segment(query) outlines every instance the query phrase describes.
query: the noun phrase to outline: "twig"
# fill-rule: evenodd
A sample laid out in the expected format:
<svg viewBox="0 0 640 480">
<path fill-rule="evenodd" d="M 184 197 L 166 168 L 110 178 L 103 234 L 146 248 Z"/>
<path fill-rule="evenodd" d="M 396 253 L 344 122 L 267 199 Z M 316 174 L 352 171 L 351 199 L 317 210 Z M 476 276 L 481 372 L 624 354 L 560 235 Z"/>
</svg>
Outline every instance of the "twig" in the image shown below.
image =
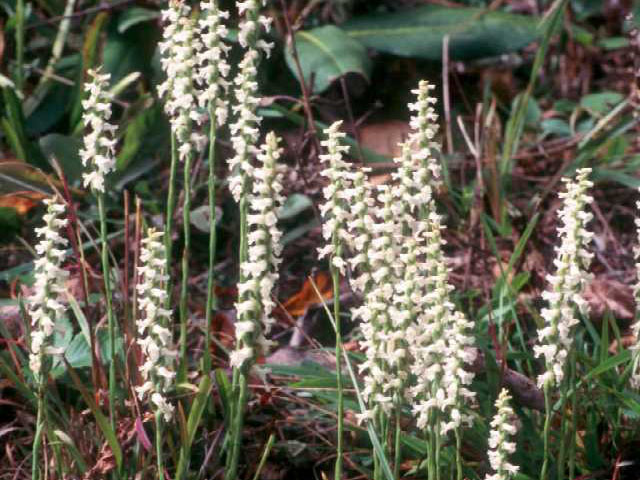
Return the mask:
<svg viewBox="0 0 640 480">
<path fill-rule="evenodd" d="M 313 137 L 317 155 L 321 151 L 320 142 L 318 137 L 310 100 L 310 93 L 303 74 L 297 50 L 295 38 L 295 33 L 291 25 L 285 0 L 280 0 L 284 17 L 290 51 L 296 70 L 297 75 L 303 96 L 303 104 L 308 124 L 309 131 Z"/>
</svg>

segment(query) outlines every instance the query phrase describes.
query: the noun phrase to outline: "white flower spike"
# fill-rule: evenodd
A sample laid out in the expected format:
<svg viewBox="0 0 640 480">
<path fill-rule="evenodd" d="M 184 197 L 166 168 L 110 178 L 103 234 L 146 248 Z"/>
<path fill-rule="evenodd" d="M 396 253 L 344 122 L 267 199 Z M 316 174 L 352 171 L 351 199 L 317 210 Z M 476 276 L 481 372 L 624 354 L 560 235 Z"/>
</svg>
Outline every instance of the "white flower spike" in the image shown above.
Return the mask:
<svg viewBox="0 0 640 480">
<path fill-rule="evenodd" d="M 169 328 L 172 312 L 165 308 L 167 297 L 166 285 L 167 281 L 165 251 L 163 243 L 163 233 L 150 228 L 142 242 L 138 272 L 140 280 L 137 289 L 139 301 L 139 314 L 136 324 L 139 336 L 138 342 L 143 354 L 144 362 L 140 369 L 144 384 L 135 388 L 141 400 L 146 397 L 150 399 L 156 410 L 164 416 L 165 421 L 171 421 L 175 408 L 167 401 L 166 394 L 173 386 L 175 375 L 174 366 L 177 353 L 173 347 L 172 334 Z"/>
<path fill-rule="evenodd" d="M 89 70 L 90 81 L 85 84 L 85 91 L 89 94 L 87 99 L 82 101 L 83 111 L 83 123 L 87 131 L 83 139 L 83 147 L 80 151 L 80 155 L 85 171 L 83 175 L 83 184 L 96 192 L 105 193 L 105 177 L 115 169 L 115 148 L 116 140 L 114 136 L 117 127 L 109 122 L 112 113 L 111 108 L 111 100 L 107 93 L 110 74 L 101 74 L 99 70 Z"/>
<path fill-rule="evenodd" d="M 566 361 L 573 344 L 573 330 L 578 321 L 576 311 L 586 312 L 587 304 L 582 295 L 583 290 L 590 277 L 587 270 L 593 255 L 586 250 L 594 234 L 586 228 L 593 215 L 585 209 L 593 200 L 586 192 L 594 185 L 587 179 L 592 169 L 584 168 L 577 171 L 576 180 L 564 179 L 568 190 L 558 195 L 565 201 L 559 215 L 561 224 L 558 230 L 560 245 L 556 247 L 556 257 L 554 261 L 555 273 L 546 277 L 550 287 L 543 293 L 543 297 L 548 303 L 548 307 L 542 310 L 541 315 L 545 321 L 545 326 L 538 331 L 538 343 L 534 348 L 535 356 L 544 358 L 546 371 L 538 377 L 538 386 L 556 386 L 563 381 Z"/>
<path fill-rule="evenodd" d="M 206 137 L 196 132 L 193 125 L 194 121 L 199 123 L 204 119 L 197 111 L 197 94 L 195 86 L 196 70 L 198 59 L 197 55 L 202 47 L 196 31 L 195 21 L 190 16 L 190 7 L 180 0 L 170 0 L 167 9 L 162 12 L 162 18 L 165 23 L 163 34 L 163 40 L 159 44 L 159 50 L 161 54 L 161 64 L 167 78 L 158 88 L 158 92 L 161 97 L 165 97 L 165 110 L 169 118 L 172 131 L 175 136 L 179 158 L 183 161 L 189 156 L 193 156 L 206 143 Z"/>
<path fill-rule="evenodd" d="M 258 154 L 257 142 L 261 117 L 256 113 L 260 102 L 257 79 L 258 67 L 262 52 L 269 54 L 272 45 L 265 42 L 259 38 L 261 29 L 268 31 L 270 26 L 269 20 L 259 15 L 260 7 L 267 2 L 257 0 L 237 1 L 238 12 L 242 17 L 238 38 L 240 44 L 246 50 L 243 58 L 239 64 L 239 71 L 234 81 L 235 87 L 234 91 L 237 104 L 232 109 L 236 117 L 235 122 L 230 126 L 231 138 L 235 154 L 229 161 L 230 176 L 229 181 L 229 188 L 234 198 L 238 202 L 250 193 L 253 173 L 252 158 Z"/>
<path fill-rule="evenodd" d="M 509 462 L 509 456 L 515 452 L 516 448 L 516 444 L 512 440 L 517 431 L 517 418 L 513 410 L 509 405 L 510 397 L 507 390 L 503 388 L 495 404 L 497 412 L 491 423 L 492 428 L 489 439 L 489 450 L 488 455 L 491 467 L 495 473 L 485 476 L 485 480 L 510 480 L 518 473 L 519 467 L 514 465 Z"/>
<path fill-rule="evenodd" d="M 205 108 L 212 107 L 216 117 L 216 122 L 218 126 L 225 124 L 227 119 L 227 105 L 223 97 L 229 85 L 227 78 L 230 68 L 226 58 L 230 49 L 228 45 L 224 43 L 228 36 L 228 30 L 223 22 L 229 18 L 229 13 L 219 9 L 217 0 L 205 0 L 200 3 L 203 18 L 199 21 L 200 35 L 202 42 L 202 50 L 197 55 L 199 65 L 197 74 L 199 82 L 203 89 L 198 98 L 201 106 Z"/>
<path fill-rule="evenodd" d="M 60 218 L 65 212 L 65 207 L 55 198 L 43 200 L 47 207 L 47 213 L 42 217 L 46 225 L 36 229 L 36 233 L 39 238 L 39 242 L 35 248 L 38 256 L 34 263 L 35 267 L 34 272 L 35 281 L 32 295 L 28 299 L 29 312 L 31 319 L 32 325 L 29 360 L 29 366 L 39 384 L 45 381 L 46 369 L 43 365 L 48 351 L 51 347 L 52 338 L 56 324 L 64 314 L 66 309 L 60 298 L 65 293 L 65 283 L 70 273 L 60 268 L 65 258 L 65 251 L 68 241 L 61 236 L 60 232 L 67 224 L 67 220 Z"/>
<path fill-rule="evenodd" d="M 347 135 L 340 131 L 341 121 L 337 121 L 325 130 L 325 139 L 320 143 L 326 149 L 326 153 L 320 155 L 320 161 L 326 165 L 321 174 L 329 180 L 323 190 L 325 202 L 320 208 L 323 219 L 323 235 L 326 245 L 319 250 L 319 258 L 329 257 L 333 267 L 337 268 L 344 277 L 345 274 L 346 263 L 342 246 L 349 243 L 348 224 L 350 220 L 349 189 L 352 185 L 354 176 L 350 169 L 350 165 L 344 161 L 343 156 L 349 151 L 349 147 L 341 144 L 341 140 Z"/>
<path fill-rule="evenodd" d="M 238 284 L 237 321 L 235 325 L 236 341 L 236 350 L 230 354 L 230 362 L 233 367 L 240 368 L 248 367 L 258 353 L 266 353 L 271 344 L 267 339 L 274 321 L 271 314 L 275 304 L 272 298 L 272 292 L 278 277 L 278 267 L 280 263 L 281 243 L 281 232 L 277 227 L 277 213 L 283 204 L 281 167 L 277 163 L 281 155 L 278 137 L 271 131 L 267 136 L 258 156 L 260 166 L 254 170 L 253 192 L 250 198 L 250 210 L 248 216 L 248 260 L 241 265 L 241 279 Z"/>
</svg>

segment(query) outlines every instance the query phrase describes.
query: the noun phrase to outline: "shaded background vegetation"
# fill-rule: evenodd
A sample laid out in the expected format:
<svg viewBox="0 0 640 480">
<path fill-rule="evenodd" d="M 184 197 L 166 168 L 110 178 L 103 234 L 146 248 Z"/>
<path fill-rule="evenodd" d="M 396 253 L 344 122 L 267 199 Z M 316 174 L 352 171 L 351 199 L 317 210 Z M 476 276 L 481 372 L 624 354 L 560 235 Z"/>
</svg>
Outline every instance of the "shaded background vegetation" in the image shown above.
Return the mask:
<svg viewBox="0 0 640 480">
<path fill-rule="evenodd" d="M 638 48 L 636 4 L 614 0 L 454 2 L 405 1 L 289 0 L 268 2 L 265 12 L 274 19 L 274 55 L 260 67 L 264 130 L 274 129 L 285 138 L 288 169 L 285 186 L 288 199 L 281 216 L 285 245 L 275 337 L 280 346 L 265 362 L 273 365 L 265 388 L 258 380 L 248 425 L 247 464 L 255 465 L 269 433 L 277 432 L 275 446 L 262 474 L 264 478 L 295 478 L 332 469 L 335 397 L 330 358 L 315 347 L 330 346 L 333 333 L 306 278 L 311 274 L 329 297 L 327 266 L 316 259 L 315 249 L 321 242 L 316 205 L 322 185 L 314 131 L 341 117 L 353 143 L 352 160 L 372 167 L 374 182 L 386 182 L 399 142 L 408 131 L 408 104 L 419 79 L 427 78 L 437 85 L 446 183 L 437 196 L 449 227 L 447 240 L 458 301 L 476 323 L 476 335 L 485 359 L 476 381 L 478 422 L 464 437 L 469 477 L 485 474 L 487 424 L 495 397 L 507 367 L 532 379 L 539 370 L 531 352 L 545 276 L 551 267 L 560 176 L 586 165 L 595 169 L 595 278 L 587 293 L 592 312 L 577 342 L 591 381 L 581 386 L 579 464 L 582 476 L 602 478 L 638 478 L 637 462 L 639 397 L 620 384 L 617 366 L 626 360 L 620 346 L 632 340 L 626 333 L 634 314 L 633 218 L 638 164 L 637 88 Z M 63 1 L 39 0 L 26 4 L 21 22 L 20 2 L 2 0 L 0 39 L 0 73 L 16 85 L 2 87 L 0 154 L 0 306 L 2 374 L 0 378 L 0 473 L 5 479 L 26 476 L 25 460 L 33 433 L 33 410 L 25 405 L 19 353 L 24 332 L 18 301 L 31 284 L 33 230 L 43 214 L 38 202 L 54 188 L 70 191 L 82 226 L 87 265 L 97 265 L 96 206 L 80 186 L 81 90 L 88 69 L 100 65 L 112 76 L 119 143 L 117 172 L 109 179 L 108 202 L 113 253 L 123 273 L 117 286 L 119 304 L 127 299 L 132 262 L 135 198 L 139 199 L 148 223 L 161 223 L 168 177 L 169 127 L 155 90 L 162 77 L 156 46 L 161 33 L 158 2 L 77 2 L 71 12 Z M 236 208 L 226 190 L 219 189 L 216 338 L 224 347 L 232 344 L 237 224 Z M 95 427 L 64 365 L 53 368 L 60 400 L 74 407 L 66 428 L 90 479 L 111 470 L 113 461 L 91 429 Z M 203 328 L 209 222 L 206 204 L 206 166 L 201 158 L 194 170 L 192 279 L 189 298 L 193 333 Z M 522 424 L 517 461 L 524 475 L 535 477 L 541 454 L 536 406 L 521 399 L 517 407 Z M 204 476 L 216 474 L 221 413 L 212 411 L 193 449 Z M 61 327 L 57 345 L 67 347 L 69 363 L 86 377 L 91 355 L 72 320 Z M 118 426 L 118 436 L 130 455 L 144 450 L 144 419 L 133 414 Z M 371 467 L 365 433 L 352 426 L 348 467 L 354 475 Z M 417 467 L 425 446 L 416 437 L 406 437 L 406 473 Z M 98 311 L 100 280 L 91 274 L 86 309 Z M 72 272 L 69 288 L 76 298 L 83 298 L 77 258 L 67 265 Z M 217 147 L 222 157 L 230 157 L 228 132 L 224 129 Z M 216 364 L 224 371 L 227 357 L 215 346 Z M 199 336 L 193 334 L 194 363 L 202 351 Z M 347 344 L 357 359 L 357 328 Z M 218 379 L 212 409 L 222 408 Z M 104 403 L 104 387 L 96 384 L 95 401 Z M 235 67 L 241 53 L 235 44 L 230 63 Z M 348 415 L 357 409 L 354 398 L 347 400 Z M 222 7 L 234 12 L 234 2 L 222 1 Z M 219 165 L 223 185 L 226 169 Z M 24 52 L 19 45 L 23 27 Z"/>
</svg>

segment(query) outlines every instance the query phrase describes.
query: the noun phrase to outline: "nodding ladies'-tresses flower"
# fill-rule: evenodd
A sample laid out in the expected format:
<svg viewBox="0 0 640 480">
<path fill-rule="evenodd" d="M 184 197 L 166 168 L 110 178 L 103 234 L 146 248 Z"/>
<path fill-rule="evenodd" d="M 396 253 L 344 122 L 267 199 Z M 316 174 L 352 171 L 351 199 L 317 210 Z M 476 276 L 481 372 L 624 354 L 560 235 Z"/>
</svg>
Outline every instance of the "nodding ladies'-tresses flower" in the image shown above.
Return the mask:
<svg viewBox="0 0 640 480">
<path fill-rule="evenodd" d="M 519 467 L 509 463 L 509 456 L 515 452 L 516 448 L 515 442 L 511 441 L 513 437 L 517 432 L 517 418 L 509 403 L 511 399 L 507 390 L 503 388 L 495 404 L 497 411 L 491 423 L 491 430 L 489 440 L 489 450 L 488 455 L 491 467 L 495 472 L 491 475 L 487 475 L 484 480 L 509 480 L 519 471 Z"/>
<path fill-rule="evenodd" d="M 359 419 L 374 419 L 379 412 L 389 413 L 393 406 L 393 394 L 405 383 L 408 372 L 398 372 L 398 377 L 391 374 L 393 369 L 407 354 L 406 348 L 401 347 L 405 332 L 393 329 L 392 312 L 387 303 L 393 296 L 395 282 L 394 261 L 397 255 L 397 247 L 394 237 L 395 227 L 392 208 L 393 197 L 389 185 L 379 185 L 378 190 L 378 200 L 381 206 L 376 208 L 375 220 L 372 225 L 373 235 L 368 253 L 371 270 L 372 285 L 361 307 L 354 309 L 353 316 L 361 320 L 361 328 L 364 340 L 361 344 L 365 352 L 366 357 L 359 369 L 365 373 L 363 395 L 368 404 L 368 410 L 359 415 Z"/>
<path fill-rule="evenodd" d="M 169 118 L 172 131 L 176 138 L 179 157 L 183 161 L 202 147 L 207 138 L 193 130 L 193 123 L 202 121 L 202 115 L 198 113 L 194 80 L 198 60 L 197 53 L 202 49 L 196 30 L 195 20 L 189 16 L 190 7 L 180 0 L 170 0 L 167 9 L 162 12 L 162 18 L 165 23 L 163 34 L 163 41 L 159 43 L 159 50 L 161 54 L 161 64 L 167 78 L 158 88 L 158 92 L 161 97 L 165 97 L 165 110 Z"/>
<path fill-rule="evenodd" d="M 97 192 L 104 193 L 105 189 L 104 184 L 106 175 L 115 168 L 115 148 L 116 140 L 114 136 L 117 127 L 108 122 L 111 116 L 111 101 L 107 92 L 110 74 L 101 74 L 99 70 L 89 70 L 90 81 L 85 84 L 85 91 L 90 95 L 82 103 L 84 112 L 82 118 L 84 126 L 88 130 L 83 139 L 83 147 L 80 151 L 80 156 L 84 167 L 83 180 L 84 185 Z"/>
<path fill-rule="evenodd" d="M 328 256 L 333 266 L 339 270 L 341 274 L 345 274 L 346 261 L 343 256 L 343 245 L 349 243 L 348 224 L 350 217 L 349 193 L 348 189 L 352 184 L 354 174 L 350 170 L 350 165 L 343 160 L 343 155 L 349 151 L 349 147 L 341 144 L 341 140 L 347 135 L 339 130 L 343 121 L 337 121 L 325 130 L 326 139 L 321 142 L 327 153 L 320 155 L 320 159 L 325 165 L 322 175 L 328 178 L 328 183 L 323 190 L 325 201 L 320 208 L 323 219 L 323 236 L 326 242 L 325 246 L 319 249 L 320 258 Z"/>
<path fill-rule="evenodd" d="M 266 337 L 269 333 L 273 322 L 271 312 L 275 305 L 272 299 L 272 291 L 277 280 L 281 249 L 280 239 L 281 233 L 277 226 L 277 213 L 283 202 L 281 191 L 282 172 L 278 160 L 282 152 L 278 145 L 279 141 L 274 132 L 269 132 L 258 156 L 260 166 L 254 170 L 253 192 L 250 198 L 250 210 L 248 216 L 248 259 L 241 266 L 241 280 L 238 285 L 237 321 L 235 326 L 236 334 L 236 350 L 230 354 L 230 362 L 233 367 L 242 368 L 252 361 L 259 352 L 265 353 L 271 344 Z"/>
<path fill-rule="evenodd" d="M 226 123 L 228 106 L 222 97 L 228 86 L 226 78 L 229 72 L 229 65 L 226 59 L 230 47 L 224 43 L 228 35 L 228 30 L 223 21 L 229 18 L 229 13 L 219 9 L 217 0 L 205 0 L 200 3 L 203 18 L 199 21 L 200 35 L 202 42 L 202 49 L 197 55 L 199 65 L 198 74 L 198 80 L 203 89 L 198 98 L 202 107 L 212 106 L 215 112 L 217 125 Z"/>
<path fill-rule="evenodd" d="M 43 201 L 47 206 L 47 213 L 42 217 L 46 225 L 35 229 L 36 233 L 39 238 L 39 242 L 35 247 L 37 255 L 34 272 L 35 281 L 32 294 L 28 299 L 28 304 L 32 325 L 29 360 L 29 366 L 39 384 L 45 381 L 46 370 L 43 366 L 45 356 L 50 349 L 55 326 L 65 312 L 66 308 L 60 300 L 65 291 L 65 282 L 68 276 L 68 272 L 62 269 L 61 265 L 65 258 L 65 248 L 68 242 L 60 234 L 60 230 L 67 225 L 67 220 L 59 217 L 65 212 L 65 207 L 54 197 Z"/>
<path fill-rule="evenodd" d="M 635 343 L 631 348 L 633 359 L 632 371 L 630 381 L 632 388 L 640 389 L 640 216 L 635 219 L 636 233 L 638 243 L 634 249 L 634 256 L 637 280 L 634 289 L 634 294 L 636 305 L 636 318 L 632 330 L 635 339 Z M 640 200 L 636 204 L 637 211 L 640 212 Z"/>
<path fill-rule="evenodd" d="M 416 378 L 416 383 L 411 387 L 410 392 L 414 399 L 413 410 L 419 428 L 423 429 L 427 427 L 432 417 L 431 412 L 440 412 L 441 434 L 457 427 L 466 419 L 460 409 L 462 399 L 473 396 L 466 388 L 473 377 L 464 370 L 464 364 L 473 361 L 473 357 L 463 348 L 474 342 L 467 332 L 471 324 L 456 310 L 449 296 L 454 287 L 448 281 L 448 271 L 443 253 L 442 224 L 440 216 L 432 210 L 421 233 L 424 244 L 424 263 L 421 269 L 426 272 L 420 302 L 420 310 L 415 323 L 410 326 L 408 331 L 409 347 L 413 361 L 411 369 Z"/>
<path fill-rule="evenodd" d="M 269 55 L 272 45 L 259 38 L 261 29 L 268 31 L 270 27 L 270 19 L 259 15 L 259 10 L 266 2 L 257 0 L 237 1 L 238 12 L 242 17 L 238 37 L 239 42 L 246 50 L 244 56 L 239 65 L 239 71 L 234 81 L 234 91 L 237 104 L 232 108 L 237 120 L 230 126 L 231 138 L 235 154 L 229 161 L 229 166 L 231 173 L 229 180 L 229 188 L 235 200 L 239 203 L 243 196 L 248 195 L 251 189 L 250 182 L 253 170 L 250 159 L 258 153 L 257 142 L 261 120 L 257 113 L 257 109 L 260 101 L 258 90 L 257 69 L 261 56 L 261 51 Z"/>
<path fill-rule="evenodd" d="M 135 389 L 140 399 L 148 396 L 157 411 L 164 415 L 165 421 L 169 421 L 173 416 L 174 408 L 168 401 L 165 393 L 171 389 L 175 377 L 174 364 L 178 353 L 173 349 L 172 334 L 169 328 L 171 317 L 171 311 L 165 308 L 167 296 L 166 285 L 167 280 L 165 251 L 162 241 L 164 233 L 151 228 L 147 232 L 146 236 L 142 241 L 138 274 L 140 279 L 137 289 L 139 301 L 139 311 L 136 323 L 139 336 L 138 342 L 143 354 L 144 362 L 140 370 L 144 383 Z"/>
<path fill-rule="evenodd" d="M 567 186 L 567 191 L 559 194 L 564 204 L 559 213 L 561 225 L 557 228 L 560 243 L 556 248 L 556 258 L 554 259 L 555 273 L 547 276 L 549 287 L 543 294 L 543 298 L 548 302 L 548 307 L 542 310 L 541 315 L 545 321 L 545 326 L 538 331 L 538 345 L 534 346 L 535 356 L 544 358 L 546 371 L 537 378 L 539 386 L 556 386 L 564 379 L 565 364 L 573 343 L 573 328 L 578 322 L 576 311 L 586 312 L 587 304 L 581 294 L 590 277 L 586 271 L 593 255 L 586 250 L 594 234 L 585 228 L 593 215 L 585 209 L 593 200 L 586 192 L 594 185 L 587 179 L 592 169 L 584 168 L 577 171 L 576 179 L 563 179 Z"/>
</svg>

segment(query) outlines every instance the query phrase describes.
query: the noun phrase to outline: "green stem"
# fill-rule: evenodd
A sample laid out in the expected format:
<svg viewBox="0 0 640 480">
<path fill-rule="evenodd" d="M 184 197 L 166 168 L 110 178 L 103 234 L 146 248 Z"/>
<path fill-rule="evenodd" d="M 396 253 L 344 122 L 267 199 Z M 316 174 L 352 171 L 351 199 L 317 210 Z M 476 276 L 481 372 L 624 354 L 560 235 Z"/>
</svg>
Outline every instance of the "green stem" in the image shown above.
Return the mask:
<svg viewBox="0 0 640 480">
<path fill-rule="evenodd" d="M 32 448 L 32 480 L 38 480 L 40 475 L 39 462 L 39 455 L 42 442 L 42 438 L 44 430 L 44 411 L 45 407 L 44 392 L 44 388 L 42 384 L 38 388 L 37 415 L 36 424 L 36 430 L 34 434 L 34 438 Z"/>
<path fill-rule="evenodd" d="M 569 464 L 569 479 L 572 480 L 575 478 L 575 468 L 576 446 L 577 418 L 577 404 L 578 406 L 577 398 L 578 394 L 576 382 L 577 376 L 577 357 L 576 350 L 574 348 L 571 355 L 571 385 L 573 390 L 572 393 L 572 408 L 571 431 L 570 453 Z"/>
<path fill-rule="evenodd" d="M 187 368 L 187 333 L 188 315 L 187 294 L 189 274 L 189 263 L 191 231 L 190 224 L 191 194 L 191 167 L 192 155 L 190 154 L 185 158 L 184 165 L 184 192 L 183 215 L 184 241 L 182 260 L 182 276 L 179 305 L 180 323 L 180 367 L 178 377 L 178 382 L 182 382 L 186 380 Z"/>
<path fill-rule="evenodd" d="M 248 394 L 248 381 L 246 372 L 240 370 L 238 373 L 238 386 L 237 402 L 234 408 L 234 417 L 232 418 L 231 433 L 231 438 L 230 453 L 225 474 L 225 480 L 237 480 L 237 472 L 242 438 L 242 434 L 244 423 L 244 412 Z"/>
<path fill-rule="evenodd" d="M 342 350 L 341 349 L 341 332 L 340 309 L 340 280 L 339 271 L 332 263 L 331 271 L 333 286 L 333 293 L 334 307 L 333 311 L 336 327 L 336 343 L 335 347 L 336 367 L 336 375 L 338 403 L 337 408 L 337 454 L 334 473 L 334 480 L 341 480 L 342 476 L 343 460 L 343 418 L 344 414 L 343 381 L 341 367 Z M 337 235 L 334 235 L 334 245 L 336 249 L 336 254 L 340 255 L 340 246 L 336 245 Z"/>
<path fill-rule="evenodd" d="M 441 468 L 440 459 L 441 455 L 440 454 L 441 450 L 442 438 L 440 431 L 441 426 L 440 425 L 440 421 L 436 413 L 435 432 L 435 479 L 440 480 L 440 472 Z"/>
<path fill-rule="evenodd" d="M 101 248 L 101 255 L 104 285 L 106 301 L 108 328 L 108 345 L 110 357 L 109 372 L 109 414 L 112 428 L 115 430 L 115 393 L 116 375 L 115 364 L 116 360 L 115 355 L 115 323 L 112 302 L 112 293 L 110 279 L 110 269 L 108 257 L 107 228 L 103 193 L 97 193 L 100 222 Z"/>
<path fill-rule="evenodd" d="M 157 470 L 158 480 L 164 480 L 164 467 L 163 462 L 162 439 L 162 435 L 163 431 L 162 426 L 162 415 L 160 412 L 156 412 L 155 416 L 156 434 L 155 440 L 157 463 Z"/>
<path fill-rule="evenodd" d="M 208 186 L 209 208 L 210 235 L 209 242 L 209 266 L 207 288 L 207 297 L 205 322 L 205 339 L 203 365 L 204 375 L 210 376 L 212 367 L 211 348 L 211 326 L 213 311 L 217 306 L 217 301 L 214 290 L 215 286 L 214 282 L 215 280 L 214 272 L 216 247 L 216 193 L 215 160 L 216 124 L 215 110 L 213 106 L 209 106 L 210 125 L 209 138 L 209 171 Z"/>
<path fill-rule="evenodd" d="M 435 432 L 432 425 L 432 422 L 429 422 L 431 427 L 428 432 L 427 447 L 427 456 L 428 454 L 427 463 L 427 476 L 428 480 L 435 480 Z"/>
<path fill-rule="evenodd" d="M 546 383 L 544 387 L 545 411 L 545 418 L 543 434 L 544 449 L 543 458 L 543 463 L 542 468 L 540 474 L 540 480 L 547 480 L 548 475 L 549 463 L 549 441 L 551 418 L 551 407 L 549 387 Z"/>
<path fill-rule="evenodd" d="M 402 460 L 401 441 L 401 419 L 402 405 L 399 399 L 396 403 L 395 412 L 394 453 L 394 478 L 399 480 L 400 476 L 400 468 Z"/>
<path fill-rule="evenodd" d="M 171 303 L 171 294 L 172 284 L 171 280 L 172 246 L 172 235 L 174 220 L 175 203 L 176 203 L 175 197 L 176 193 L 175 185 L 176 181 L 178 160 L 177 149 L 175 134 L 171 133 L 171 159 L 169 183 L 168 188 L 167 207 L 165 228 L 164 237 L 166 260 L 166 271 L 169 278 L 167 282 L 167 308 Z"/>
<path fill-rule="evenodd" d="M 561 428 L 560 442 L 557 463 L 557 480 L 563 480 L 565 472 L 566 444 L 569 427 L 569 422 L 565 414 L 565 407 L 567 398 L 568 382 L 564 380 L 561 390 L 561 395 L 559 413 L 560 411 L 562 425 Z"/>
<path fill-rule="evenodd" d="M 456 480 L 463 480 L 462 459 L 461 451 L 462 441 L 462 437 L 460 427 L 455 428 L 456 450 Z"/>
<path fill-rule="evenodd" d="M 24 80 L 24 49 L 25 27 L 25 7 L 24 0 L 17 0 L 15 14 L 15 31 L 16 53 L 16 67 L 14 77 L 16 89 L 18 92 L 22 92 Z"/>
</svg>

